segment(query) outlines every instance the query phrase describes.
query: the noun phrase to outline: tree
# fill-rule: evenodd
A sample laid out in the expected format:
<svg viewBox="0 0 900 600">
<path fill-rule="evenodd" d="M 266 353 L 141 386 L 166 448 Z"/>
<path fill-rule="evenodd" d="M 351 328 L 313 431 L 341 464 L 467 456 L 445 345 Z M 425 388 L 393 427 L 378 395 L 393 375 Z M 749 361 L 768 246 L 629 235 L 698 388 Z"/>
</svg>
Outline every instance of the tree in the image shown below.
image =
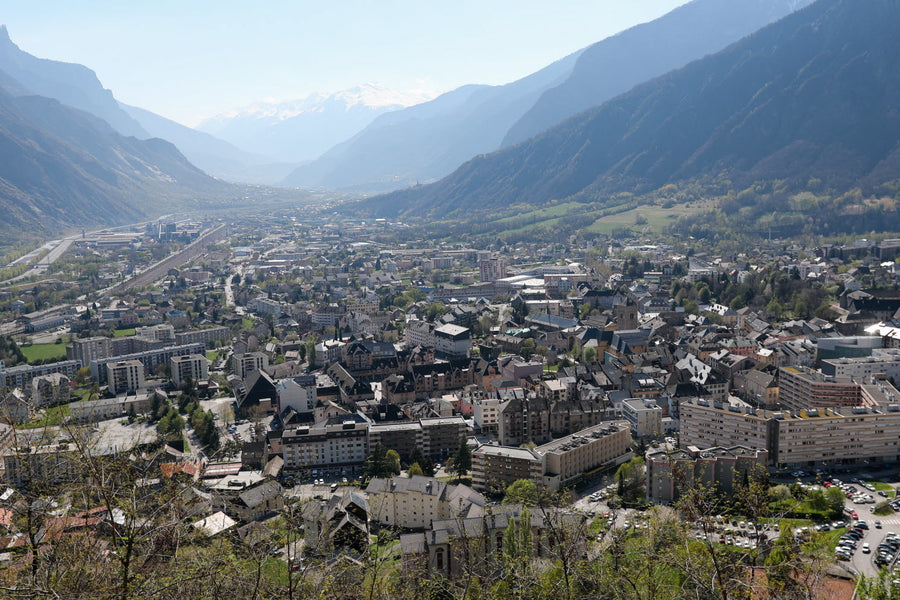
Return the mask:
<svg viewBox="0 0 900 600">
<path fill-rule="evenodd" d="M 420 447 L 416 446 L 413 450 L 410 456 L 410 462 L 418 465 L 422 469 L 422 474 L 428 477 L 433 477 L 435 473 L 434 465 L 430 458 L 424 454 Z"/>
<path fill-rule="evenodd" d="M 401 471 L 401 466 L 399 454 L 395 449 L 389 449 L 385 454 L 385 465 L 390 475 L 398 475 Z"/>
<path fill-rule="evenodd" d="M 645 496 L 645 465 L 643 457 L 635 457 L 629 461 L 620 465 L 616 473 L 618 484 L 618 494 L 624 502 L 639 502 L 643 500 Z"/>
<path fill-rule="evenodd" d="M 536 350 L 536 345 L 534 339 L 528 338 L 522 342 L 519 348 L 519 354 L 526 360 L 530 360 L 534 354 Z"/>
<path fill-rule="evenodd" d="M 411 477 L 418 475 L 424 475 L 423 470 L 417 462 L 413 462 L 408 469 L 408 476 Z"/>
<path fill-rule="evenodd" d="M 502 502 L 505 504 L 522 504 L 526 506 L 534 506 L 551 504 L 552 498 L 552 494 L 547 488 L 528 479 L 521 479 L 512 483 L 506 488 L 504 497 Z"/>
<path fill-rule="evenodd" d="M 453 468 L 457 476 L 457 481 L 458 481 L 471 470 L 472 460 L 471 450 L 468 445 L 466 437 L 464 435 L 460 440 L 459 447 L 453 458 Z"/>
</svg>

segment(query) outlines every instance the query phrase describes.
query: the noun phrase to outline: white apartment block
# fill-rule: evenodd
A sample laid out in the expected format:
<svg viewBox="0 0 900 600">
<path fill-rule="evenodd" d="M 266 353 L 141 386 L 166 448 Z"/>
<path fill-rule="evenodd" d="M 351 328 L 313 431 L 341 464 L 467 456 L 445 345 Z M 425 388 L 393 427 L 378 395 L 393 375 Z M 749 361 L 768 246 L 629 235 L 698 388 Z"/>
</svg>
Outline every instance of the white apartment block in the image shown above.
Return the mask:
<svg viewBox="0 0 900 600">
<path fill-rule="evenodd" d="M 468 508 L 473 505 L 482 506 L 486 503 L 482 495 L 463 485 L 452 485 L 432 477 L 414 476 L 410 477 L 375 478 L 371 480 L 366 490 L 368 497 L 367 503 L 370 515 L 376 521 L 385 525 L 409 529 L 421 529 L 430 528 L 433 521 L 463 516 Z"/>
<path fill-rule="evenodd" d="M 191 354 L 182 356 L 175 356 L 170 359 L 170 369 L 171 379 L 177 386 L 189 380 L 195 383 L 198 381 L 208 379 L 208 361 L 205 355 L 199 354 Z"/>
<path fill-rule="evenodd" d="M 138 360 L 123 360 L 125 361 L 111 362 L 106 364 L 107 374 L 107 380 L 110 392 L 114 394 L 125 393 L 133 393 L 145 386 L 144 365 Z"/>
<path fill-rule="evenodd" d="M 654 400 L 632 398 L 622 402 L 622 416 L 629 424 L 633 433 L 636 438 L 647 438 L 658 437 L 663 434 L 662 419 L 662 409 Z"/>
<path fill-rule="evenodd" d="M 404 340 L 409 347 L 421 346 L 424 347 L 434 347 L 433 323 L 414 319 L 406 322 L 404 329 Z"/>
<path fill-rule="evenodd" d="M 135 336 L 151 339 L 155 341 L 168 342 L 175 343 L 175 333 L 173 325 L 166 323 L 162 323 L 156 325 L 140 327 L 135 328 Z"/>
<path fill-rule="evenodd" d="M 469 329 L 461 326 L 450 324 L 446 324 L 434 329 L 434 346 L 436 354 L 452 357 L 461 358 L 468 358 L 471 346 L 471 334 Z"/>
<path fill-rule="evenodd" d="M 244 379 L 256 371 L 262 370 L 269 366 L 269 361 L 268 356 L 260 352 L 246 352 L 248 353 L 232 355 L 232 369 L 234 374 L 242 379 Z"/>
<path fill-rule="evenodd" d="M 299 413 L 309 413 L 315 410 L 317 398 L 316 376 L 308 375 L 278 380 L 275 385 L 279 412 L 291 408 Z"/>
<path fill-rule="evenodd" d="M 734 403 L 726 405 L 693 399 L 682 402 L 680 408 L 680 442 L 683 447 L 694 446 L 701 448 L 740 445 L 768 451 L 770 464 L 786 467 L 809 467 L 819 465 L 851 465 L 900 461 L 900 440 L 896 434 L 900 429 L 900 404 L 892 403 L 868 406 L 815 408 L 777 412 L 760 410 Z"/>
</svg>

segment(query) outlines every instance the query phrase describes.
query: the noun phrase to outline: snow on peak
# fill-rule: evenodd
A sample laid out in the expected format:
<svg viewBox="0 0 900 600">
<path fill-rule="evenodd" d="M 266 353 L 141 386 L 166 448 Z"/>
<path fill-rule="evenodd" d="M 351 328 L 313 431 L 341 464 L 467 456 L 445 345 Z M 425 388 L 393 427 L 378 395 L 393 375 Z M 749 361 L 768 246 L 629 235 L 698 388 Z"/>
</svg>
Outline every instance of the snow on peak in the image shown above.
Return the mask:
<svg viewBox="0 0 900 600">
<path fill-rule="evenodd" d="M 439 94 L 426 90 L 399 91 L 389 89 L 379 84 L 368 83 L 330 94 L 312 93 L 297 99 L 282 101 L 270 99 L 248 106 L 223 113 L 210 120 L 228 120 L 237 118 L 266 119 L 276 121 L 285 120 L 304 113 L 321 112 L 327 107 L 333 109 L 342 107 L 345 111 L 358 107 L 374 109 L 395 108 L 403 108 L 431 100 Z"/>
</svg>

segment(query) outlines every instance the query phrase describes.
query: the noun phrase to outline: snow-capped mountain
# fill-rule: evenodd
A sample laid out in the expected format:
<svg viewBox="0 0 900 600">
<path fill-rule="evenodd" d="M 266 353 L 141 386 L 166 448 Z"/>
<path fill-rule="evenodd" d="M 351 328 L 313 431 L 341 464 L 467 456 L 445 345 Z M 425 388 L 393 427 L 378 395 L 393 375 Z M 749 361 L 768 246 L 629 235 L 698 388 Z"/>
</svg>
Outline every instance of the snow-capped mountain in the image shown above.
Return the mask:
<svg viewBox="0 0 900 600">
<path fill-rule="evenodd" d="M 271 157 L 278 160 L 295 162 L 314 159 L 336 144 L 354 135 L 368 125 L 380 114 L 418 104 L 432 99 L 437 94 L 425 91 L 398 92 L 377 84 L 364 84 L 353 88 L 330 94 L 314 93 L 298 99 L 279 102 L 262 102 L 223 113 L 202 122 L 197 129 L 225 140 L 246 151 Z"/>
</svg>

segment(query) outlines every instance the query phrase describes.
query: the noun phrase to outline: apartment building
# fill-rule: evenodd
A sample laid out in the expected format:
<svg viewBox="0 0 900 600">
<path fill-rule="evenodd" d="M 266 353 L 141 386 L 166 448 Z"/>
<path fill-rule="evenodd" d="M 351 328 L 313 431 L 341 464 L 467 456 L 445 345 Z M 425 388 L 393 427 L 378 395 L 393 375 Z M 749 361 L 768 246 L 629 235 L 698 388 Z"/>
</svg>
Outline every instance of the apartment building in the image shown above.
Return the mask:
<svg viewBox="0 0 900 600">
<path fill-rule="evenodd" d="M 2 455 L 4 466 L 4 479 L 7 484 L 17 488 L 25 487 L 33 482 L 41 487 L 62 483 L 72 482 L 79 478 L 83 472 L 83 465 L 78 459 L 75 445 L 70 443 L 42 445 L 6 449 Z"/>
<path fill-rule="evenodd" d="M 813 406 L 822 407 L 856 406 L 861 403 L 860 387 L 857 381 L 844 377 L 835 377 L 804 367 L 782 367 L 779 372 L 779 402 L 784 409 L 797 410 Z"/>
<path fill-rule="evenodd" d="M 209 367 L 205 354 L 190 354 L 182 356 L 175 356 L 170 359 L 170 369 L 171 379 L 177 386 L 187 381 L 195 382 L 208 379 Z"/>
<path fill-rule="evenodd" d="M 505 446 L 483 445 L 472 452 L 472 487 L 477 490 L 503 490 L 512 483 L 520 479 L 526 479 L 543 483 L 543 458 L 530 449 Z"/>
<path fill-rule="evenodd" d="M 275 382 L 278 411 L 280 412 L 290 408 L 301 414 L 314 412 L 317 401 L 317 383 L 315 375 L 307 375 L 290 378 L 280 379 Z"/>
<path fill-rule="evenodd" d="M 285 431 L 282 436 L 283 459 L 285 471 L 297 473 L 304 477 L 316 475 L 335 476 L 354 476 L 361 474 L 363 465 L 368 455 L 368 447 L 367 443 L 369 424 L 360 417 L 353 415 L 346 415 L 326 420 L 311 426 L 305 426 Z"/>
<path fill-rule="evenodd" d="M 450 324 L 446 324 L 435 328 L 433 333 L 434 339 L 434 346 L 436 355 L 446 358 L 468 358 L 471 346 L 471 334 L 468 328 Z"/>
<path fill-rule="evenodd" d="M 111 362 L 106 364 L 107 381 L 110 392 L 114 394 L 125 393 L 133 393 L 144 387 L 145 383 L 144 370 L 143 364 L 138 360 L 122 360 L 124 361 Z"/>
<path fill-rule="evenodd" d="M 174 344 L 176 339 L 173 325 L 166 323 L 161 323 L 156 325 L 139 327 L 135 328 L 135 336 L 162 342 L 168 342 Z"/>
<path fill-rule="evenodd" d="M 61 373 L 71 380 L 75 378 L 78 370 L 82 367 L 83 363 L 75 359 L 40 365 L 21 365 L 8 368 L 4 367 L 3 361 L 0 361 L 0 390 L 17 388 L 26 389 L 30 386 L 34 378 L 55 373 Z"/>
<path fill-rule="evenodd" d="M 669 503 L 678 499 L 682 493 L 697 484 L 728 494 L 733 492 L 736 484 L 747 478 L 757 469 L 765 469 L 768 462 L 768 452 L 764 450 L 738 446 L 718 447 L 701 450 L 694 448 L 669 451 L 664 450 L 647 452 L 646 460 L 647 501 L 655 503 Z"/>
<path fill-rule="evenodd" d="M 424 418 L 419 420 L 423 433 L 423 452 L 433 460 L 438 461 L 444 460 L 458 451 L 460 442 L 468 436 L 468 426 L 464 418 L 460 416 L 452 417 Z"/>
<path fill-rule="evenodd" d="M 71 394 L 71 384 L 70 379 L 61 373 L 54 373 L 52 374 L 39 376 L 34 378 L 31 383 L 31 405 L 36 408 L 46 405 L 55 405 L 68 402 Z"/>
<path fill-rule="evenodd" d="M 381 423 L 375 423 L 370 425 L 368 438 L 369 448 L 373 449 L 380 443 L 387 449 L 392 449 L 399 453 L 401 461 L 408 462 L 415 448 L 425 448 L 424 431 L 420 422 L 416 421 L 403 421 L 405 422 Z"/>
<path fill-rule="evenodd" d="M 452 485 L 432 477 L 413 476 L 409 477 L 375 478 L 371 480 L 367 488 L 369 513 L 372 519 L 382 524 L 407 529 L 421 529 L 430 528 L 433 521 L 441 519 L 448 519 L 465 516 L 471 506 L 484 506 L 487 502 L 481 494 L 463 485 Z"/>
<path fill-rule="evenodd" d="M 835 465 L 854 465 L 900 461 L 900 447 L 897 432 L 900 428 L 900 404 L 892 403 L 866 406 L 809 408 L 796 411 L 766 411 L 736 404 L 725 405 L 694 399 L 681 402 L 681 424 L 680 439 L 682 447 L 695 446 L 702 448 L 739 445 L 767 451 L 770 464 L 782 467 L 805 467 Z"/>
<path fill-rule="evenodd" d="M 232 356 L 232 370 L 234 374 L 242 379 L 246 379 L 251 374 L 256 371 L 260 371 L 269 366 L 269 360 L 267 355 L 261 352 L 248 352 L 241 354 L 236 354 Z"/>
<path fill-rule="evenodd" d="M 622 416 L 627 421 L 634 436 L 640 439 L 645 439 L 659 437 L 663 434 L 662 417 L 662 409 L 654 400 L 633 398 L 622 401 Z"/>
<path fill-rule="evenodd" d="M 109 357 L 92 361 L 90 365 L 92 378 L 100 385 L 107 384 L 107 371 L 106 364 L 133 360 L 139 360 L 143 365 L 145 370 L 149 372 L 161 365 L 167 365 L 173 356 L 181 356 L 191 354 L 203 354 L 206 348 L 201 344 L 189 344 L 182 346 L 168 346 L 135 353 Z"/>
<path fill-rule="evenodd" d="M 209 348 L 214 346 L 216 342 L 225 342 L 230 340 L 232 336 L 231 331 L 228 327 L 218 326 L 220 327 L 214 327 L 178 333 L 175 334 L 175 341 L 176 345 L 183 345 L 200 343 Z"/>
<path fill-rule="evenodd" d="M 628 422 L 620 421 L 596 425 L 535 448 L 534 453 L 544 459 L 543 483 L 553 491 L 575 483 L 586 473 L 626 462 L 634 456 L 631 450 L 631 430 Z"/>
</svg>

